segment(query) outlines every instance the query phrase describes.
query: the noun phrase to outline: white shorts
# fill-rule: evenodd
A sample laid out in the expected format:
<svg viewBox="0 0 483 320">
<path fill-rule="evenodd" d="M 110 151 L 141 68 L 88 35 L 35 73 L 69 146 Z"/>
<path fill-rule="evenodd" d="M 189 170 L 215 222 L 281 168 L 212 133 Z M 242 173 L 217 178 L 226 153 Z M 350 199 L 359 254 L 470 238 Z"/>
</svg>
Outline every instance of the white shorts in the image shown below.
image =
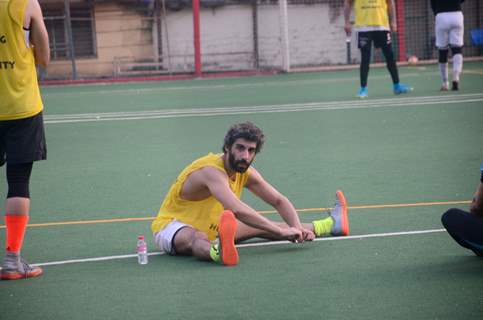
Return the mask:
<svg viewBox="0 0 483 320">
<path fill-rule="evenodd" d="M 185 227 L 192 227 L 177 220 L 173 220 L 173 221 L 166 225 L 164 228 L 154 235 L 154 239 L 156 244 L 160 250 L 168 254 L 172 255 L 176 255 L 176 253 L 172 243 L 174 237 L 178 231 Z"/>
<path fill-rule="evenodd" d="M 435 25 L 436 43 L 436 47 L 439 49 L 447 49 L 449 46 L 454 47 L 463 47 L 464 25 L 464 20 L 463 15 L 461 11 L 456 11 L 454 12 L 443 12 L 436 15 Z"/>
</svg>

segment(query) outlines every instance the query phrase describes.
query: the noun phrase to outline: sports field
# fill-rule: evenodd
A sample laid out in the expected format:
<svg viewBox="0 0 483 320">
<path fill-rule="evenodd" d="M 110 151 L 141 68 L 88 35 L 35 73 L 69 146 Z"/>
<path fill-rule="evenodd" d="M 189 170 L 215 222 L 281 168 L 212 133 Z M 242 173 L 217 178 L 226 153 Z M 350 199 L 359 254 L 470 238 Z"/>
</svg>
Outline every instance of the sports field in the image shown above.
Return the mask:
<svg viewBox="0 0 483 320">
<path fill-rule="evenodd" d="M 479 180 L 479 167 L 483 159 L 483 62 L 467 62 L 464 69 L 460 92 L 439 92 L 439 74 L 435 65 L 400 68 L 401 81 L 416 88 L 409 95 L 394 96 L 387 69 L 372 68 L 369 77 L 369 99 L 355 99 L 359 83 L 358 70 L 278 75 L 274 76 L 100 85 L 43 87 L 49 160 L 35 164 L 31 182 L 31 218 L 22 254 L 30 262 L 44 267 L 44 276 L 35 279 L 0 282 L 0 319 L 11 319 L 403 319 L 483 319 L 483 260 L 458 246 L 442 228 L 440 217 L 450 207 L 467 208 Z M 302 244 L 256 241 L 240 245 L 240 265 L 229 268 L 188 257 L 175 258 L 159 254 L 150 237 L 150 225 L 168 188 L 179 172 L 194 159 L 210 152 L 220 152 L 224 134 L 232 123 L 250 120 L 265 130 L 267 143 L 254 164 L 265 178 L 292 201 L 305 222 L 324 216 L 333 203 L 336 189 L 344 190 L 349 206 L 351 236 L 343 238 L 325 238 Z M 138 234 L 146 234 L 151 255 L 149 265 L 139 266 L 134 253 Z M 245 192 L 243 199 L 268 217 L 277 219 L 271 208 Z M 0 225 L 0 247 L 5 247 L 5 227 Z M 0 197 L 5 198 L 6 186 L 3 181 Z M 2 167 L 0 179 L 5 181 L 5 173 Z"/>
</svg>

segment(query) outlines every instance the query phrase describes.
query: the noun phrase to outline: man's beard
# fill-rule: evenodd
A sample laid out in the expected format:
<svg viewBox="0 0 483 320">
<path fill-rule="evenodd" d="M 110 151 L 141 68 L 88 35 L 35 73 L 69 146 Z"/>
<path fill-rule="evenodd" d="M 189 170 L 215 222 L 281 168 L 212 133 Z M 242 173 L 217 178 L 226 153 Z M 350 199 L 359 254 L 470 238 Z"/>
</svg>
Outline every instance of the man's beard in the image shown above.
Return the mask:
<svg viewBox="0 0 483 320">
<path fill-rule="evenodd" d="M 235 160 L 235 159 L 234 155 L 230 152 L 228 154 L 228 162 L 230 166 L 231 169 L 235 171 L 240 173 L 244 173 L 247 171 L 251 164 L 251 162 L 247 162 L 247 161 L 243 159 L 239 160 Z M 245 166 L 241 165 L 244 164 L 245 164 Z"/>
</svg>

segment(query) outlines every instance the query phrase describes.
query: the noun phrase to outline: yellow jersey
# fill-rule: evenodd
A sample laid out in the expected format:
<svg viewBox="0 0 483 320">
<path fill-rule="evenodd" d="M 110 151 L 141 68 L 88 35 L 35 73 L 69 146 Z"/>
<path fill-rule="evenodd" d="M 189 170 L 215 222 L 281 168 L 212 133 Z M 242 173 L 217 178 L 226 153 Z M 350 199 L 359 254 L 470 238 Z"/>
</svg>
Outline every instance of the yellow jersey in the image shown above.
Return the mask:
<svg viewBox="0 0 483 320">
<path fill-rule="evenodd" d="M 172 221 L 176 220 L 189 225 L 198 230 L 205 232 L 210 240 L 214 240 L 218 233 L 218 224 L 223 208 L 222 204 L 212 196 L 199 201 L 192 201 L 181 199 L 181 193 L 183 185 L 189 175 L 195 171 L 205 167 L 212 167 L 226 173 L 222 157 L 222 154 L 217 154 L 209 153 L 209 154 L 196 160 L 186 167 L 179 175 L 169 191 L 161 206 L 158 214 L 151 226 L 152 232 L 155 234 L 161 230 Z M 248 180 L 250 169 L 243 173 L 235 173 L 235 179 L 229 179 L 229 187 L 239 199 Z"/>
<path fill-rule="evenodd" d="M 389 30 L 389 20 L 388 13 L 387 0 L 355 0 L 354 4 L 355 22 L 354 27 L 360 31 L 383 30 Z"/>
<path fill-rule="evenodd" d="M 37 74 L 33 49 L 29 47 L 23 28 L 24 18 L 26 8 L 28 0 L 0 0 L 0 120 L 11 120 L 27 118 L 35 115 L 43 110 L 43 105 L 37 80 Z"/>
</svg>

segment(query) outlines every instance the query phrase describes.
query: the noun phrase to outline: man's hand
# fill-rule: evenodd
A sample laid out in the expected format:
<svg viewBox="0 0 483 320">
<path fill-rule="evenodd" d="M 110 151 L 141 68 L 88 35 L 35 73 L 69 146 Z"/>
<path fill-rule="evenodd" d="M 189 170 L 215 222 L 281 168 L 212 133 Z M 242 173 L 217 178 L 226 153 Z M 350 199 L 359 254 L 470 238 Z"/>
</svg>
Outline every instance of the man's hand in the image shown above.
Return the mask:
<svg viewBox="0 0 483 320">
<path fill-rule="evenodd" d="M 347 37 L 350 37 L 352 32 L 352 26 L 350 22 L 350 18 L 353 4 L 353 0 L 344 0 L 344 23 L 345 21 L 344 29 L 346 33 Z"/>
<path fill-rule="evenodd" d="M 345 32 L 348 38 L 349 36 L 350 38 L 352 31 L 352 26 L 350 22 L 346 22 L 344 28 Z"/>
<path fill-rule="evenodd" d="M 304 238 L 302 233 L 299 229 L 292 227 L 288 228 L 281 228 L 280 236 L 285 239 L 293 242 L 297 242 L 300 243 L 304 241 Z"/>
<path fill-rule="evenodd" d="M 316 237 L 313 231 L 312 231 L 308 229 L 302 228 L 301 231 L 302 231 L 303 239 L 306 241 L 313 241 Z"/>
<path fill-rule="evenodd" d="M 483 216 L 483 183 L 480 183 L 480 184 L 476 191 L 474 195 L 473 200 L 470 206 L 470 212 L 477 215 Z"/>
<path fill-rule="evenodd" d="M 397 23 L 395 21 L 391 21 L 390 26 L 391 31 L 393 32 L 397 32 Z"/>
</svg>

